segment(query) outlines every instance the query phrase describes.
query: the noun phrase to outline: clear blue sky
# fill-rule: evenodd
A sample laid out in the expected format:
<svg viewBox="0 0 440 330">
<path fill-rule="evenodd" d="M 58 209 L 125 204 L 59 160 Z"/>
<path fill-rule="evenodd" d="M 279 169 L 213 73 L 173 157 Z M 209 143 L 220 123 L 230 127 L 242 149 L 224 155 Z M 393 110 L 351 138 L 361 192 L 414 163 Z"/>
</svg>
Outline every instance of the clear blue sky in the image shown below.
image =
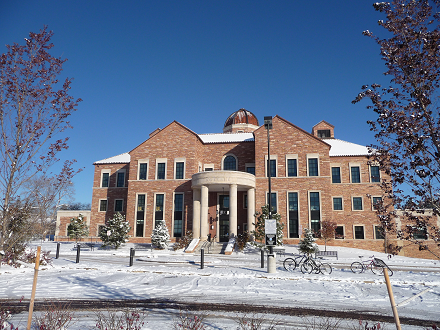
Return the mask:
<svg viewBox="0 0 440 330">
<path fill-rule="evenodd" d="M 59 155 L 63 159 L 77 159 L 77 167 L 84 167 L 84 171 L 75 177 L 76 201 L 86 203 L 91 202 L 94 167 L 92 162 L 129 151 L 148 138 L 149 133 L 176 120 L 197 133 L 220 133 L 227 116 L 241 108 L 246 108 L 256 114 L 261 124 L 264 116 L 279 115 L 309 132 L 314 125 L 323 119 L 334 125 L 337 138 L 364 145 L 375 143 L 366 121 L 375 118 L 375 114 L 366 108 L 367 102 L 355 105 L 351 104 L 363 84 L 383 81 L 384 64 L 380 59 L 379 48 L 372 40 L 361 35 L 363 30 L 382 32 L 376 21 L 383 16 L 374 11 L 371 0 L 336 0 L 244 1 L 210 0 L 142 1 L 84 0 L 68 1 L 0 0 L 0 54 L 6 51 L 4 45 L 16 42 L 22 44 L 30 31 L 37 32 L 46 24 L 54 33 L 52 54 L 68 59 L 64 66 L 63 77 L 74 77 L 71 94 L 84 100 L 71 118 L 74 129 L 67 132 L 71 138 L 69 150 Z"/>
</svg>

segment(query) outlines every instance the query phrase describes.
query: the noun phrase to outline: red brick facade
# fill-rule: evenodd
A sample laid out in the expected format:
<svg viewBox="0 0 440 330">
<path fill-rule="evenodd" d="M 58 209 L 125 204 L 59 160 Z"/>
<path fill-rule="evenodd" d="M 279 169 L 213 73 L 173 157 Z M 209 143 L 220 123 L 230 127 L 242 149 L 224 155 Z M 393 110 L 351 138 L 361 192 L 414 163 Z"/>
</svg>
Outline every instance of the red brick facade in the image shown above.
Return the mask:
<svg viewBox="0 0 440 330">
<path fill-rule="evenodd" d="M 235 134 L 250 134 L 254 137 L 230 142 L 227 138 L 237 131 L 237 126 L 231 128 L 230 133 L 217 134 L 218 140 L 206 142 L 210 136 L 198 135 L 179 123 L 174 121 L 166 127 L 151 134 L 149 138 L 127 154 L 114 157 L 95 163 L 90 231 L 92 236 L 97 236 L 100 225 L 115 214 L 115 207 L 122 207 L 122 212 L 131 225 L 130 242 L 149 242 L 156 217 L 162 217 L 169 229 L 172 240 L 176 239 L 175 231 L 184 234 L 186 230 L 194 230 L 194 218 L 198 227 L 198 210 L 194 213 L 194 206 L 200 202 L 207 208 L 207 218 L 202 217 L 201 239 L 208 235 L 219 239 L 221 217 L 220 199 L 236 189 L 236 235 L 249 228 L 248 211 L 261 211 L 261 206 L 267 204 L 268 182 L 266 169 L 268 149 L 267 131 L 263 125 L 249 133 Z M 271 192 L 276 195 L 276 208 L 285 224 L 284 243 L 298 243 L 302 228 L 317 226 L 326 219 L 336 222 L 343 237 L 331 240 L 327 245 L 334 245 L 384 251 L 384 240 L 376 236 L 375 227 L 379 224 L 373 208 L 372 197 L 380 197 L 382 193 L 378 182 L 374 182 L 372 169 L 368 162 L 367 152 L 352 152 L 353 147 L 363 147 L 335 139 L 334 127 L 323 120 L 313 128 L 312 135 L 277 115 L 272 121 L 273 127 L 270 131 L 270 159 L 275 162 L 276 174 L 271 179 Z M 221 174 L 225 167 L 225 157 L 229 155 L 236 159 L 236 172 L 255 172 L 255 186 L 238 184 L 238 188 L 229 188 L 233 182 L 208 184 L 209 192 L 205 201 L 197 197 L 193 180 L 198 173 L 209 171 Z M 175 212 L 175 194 L 183 194 L 183 208 Z M 247 206 L 247 196 L 255 190 L 255 205 Z M 176 179 L 177 167 L 183 163 L 184 177 Z M 165 166 L 165 178 L 158 178 L 158 166 Z M 103 187 L 103 173 L 109 173 L 108 187 Z M 340 183 L 333 183 L 335 173 L 340 173 Z M 178 228 L 175 217 L 182 218 L 182 229 Z M 342 150 L 345 142 L 347 146 L 346 151 L 335 153 L 335 149 Z M 121 173 L 125 173 L 123 187 L 118 187 L 122 181 Z M 163 197 L 163 208 L 156 201 Z M 208 222 L 207 229 L 203 229 L 203 220 Z M 296 173 L 290 167 L 296 164 Z M 145 209 L 141 204 L 145 196 Z M 323 134 L 327 138 L 318 138 Z"/>
</svg>

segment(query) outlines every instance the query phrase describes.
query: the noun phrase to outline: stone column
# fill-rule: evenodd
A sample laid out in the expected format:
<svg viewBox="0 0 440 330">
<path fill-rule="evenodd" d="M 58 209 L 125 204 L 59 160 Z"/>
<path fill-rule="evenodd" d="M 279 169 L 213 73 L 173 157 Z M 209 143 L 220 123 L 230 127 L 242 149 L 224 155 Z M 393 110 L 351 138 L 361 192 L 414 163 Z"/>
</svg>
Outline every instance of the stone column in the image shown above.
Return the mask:
<svg viewBox="0 0 440 330">
<path fill-rule="evenodd" d="M 193 238 L 200 238 L 200 201 L 201 193 L 200 189 L 194 187 L 193 192 Z"/>
<path fill-rule="evenodd" d="M 208 199 L 209 191 L 208 186 L 202 185 L 201 188 L 201 197 L 200 218 L 200 239 L 203 240 L 207 240 L 209 228 L 208 219 Z"/>
<path fill-rule="evenodd" d="M 255 223 L 255 216 L 254 218 L 255 210 L 255 188 L 249 188 L 247 192 L 247 224 L 249 234 L 250 232 L 255 230 L 255 227 L 253 223 Z"/>
<path fill-rule="evenodd" d="M 229 194 L 229 200 L 230 198 L 229 205 L 229 237 L 236 237 L 237 235 L 237 184 L 232 184 L 230 185 Z"/>
</svg>

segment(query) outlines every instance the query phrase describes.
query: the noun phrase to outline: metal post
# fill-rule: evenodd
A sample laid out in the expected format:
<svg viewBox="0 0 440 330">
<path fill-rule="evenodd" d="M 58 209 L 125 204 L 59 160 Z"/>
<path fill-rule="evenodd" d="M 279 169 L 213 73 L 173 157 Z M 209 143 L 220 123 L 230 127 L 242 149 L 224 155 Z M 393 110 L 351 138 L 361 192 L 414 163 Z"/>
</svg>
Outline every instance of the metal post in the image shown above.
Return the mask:
<svg viewBox="0 0 440 330">
<path fill-rule="evenodd" d="M 272 118 L 271 116 L 268 116 L 264 117 L 265 126 L 267 130 L 268 150 L 267 172 L 268 178 L 268 185 L 269 193 L 268 200 L 269 214 L 268 219 L 272 219 L 271 190 L 271 172 L 270 161 L 271 163 L 270 154 L 270 134 L 269 132 L 271 128 L 272 130 Z M 268 261 L 268 266 L 269 264 L 269 256 L 273 255 L 273 246 L 269 246 Z"/>
<path fill-rule="evenodd" d="M 134 248 L 130 248 L 130 257 L 129 266 L 131 267 L 133 265 L 133 261 L 135 254 L 135 250 Z"/>
<path fill-rule="evenodd" d="M 204 269 L 204 250 L 203 248 L 199 251 L 201 251 L 201 269 Z"/>
<path fill-rule="evenodd" d="M 56 259 L 60 258 L 59 257 L 60 249 L 60 244 L 58 241 L 57 246 L 56 255 Z"/>
<path fill-rule="evenodd" d="M 261 249 L 261 268 L 264 268 L 264 256 L 265 252 L 264 249 Z"/>
<path fill-rule="evenodd" d="M 80 245 L 78 242 L 77 247 L 77 252 L 76 259 L 76 263 L 79 263 L 80 257 Z"/>
</svg>

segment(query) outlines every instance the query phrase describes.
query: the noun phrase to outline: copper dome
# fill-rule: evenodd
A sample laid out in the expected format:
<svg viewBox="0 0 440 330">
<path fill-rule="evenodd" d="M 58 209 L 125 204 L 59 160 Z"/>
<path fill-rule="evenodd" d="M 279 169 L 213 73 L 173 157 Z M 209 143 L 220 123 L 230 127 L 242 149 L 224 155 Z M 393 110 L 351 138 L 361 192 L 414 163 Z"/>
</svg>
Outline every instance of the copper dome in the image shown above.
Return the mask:
<svg viewBox="0 0 440 330">
<path fill-rule="evenodd" d="M 247 132 L 252 131 L 259 127 L 259 122 L 255 115 L 251 112 L 247 110 L 242 108 L 235 112 L 230 115 L 227 119 L 224 125 L 224 132 L 228 131 L 229 132 L 233 132 L 241 129 L 238 127 L 247 127 L 243 130 Z M 251 130 L 248 129 L 251 128 Z"/>
</svg>

